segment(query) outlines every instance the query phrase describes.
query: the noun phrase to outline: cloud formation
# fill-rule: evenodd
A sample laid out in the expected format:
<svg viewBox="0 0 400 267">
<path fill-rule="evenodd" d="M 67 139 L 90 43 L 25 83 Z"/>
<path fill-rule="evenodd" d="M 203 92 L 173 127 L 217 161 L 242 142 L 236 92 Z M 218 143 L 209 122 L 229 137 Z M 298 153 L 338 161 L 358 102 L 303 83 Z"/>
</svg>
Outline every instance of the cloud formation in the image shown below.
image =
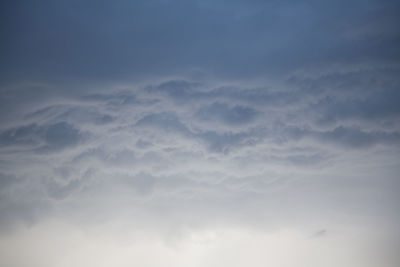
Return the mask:
<svg viewBox="0 0 400 267">
<path fill-rule="evenodd" d="M 400 239 L 398 228 L 400 130 L 399 87 L 400 83 L 398 11 L 400 7 L 396 1 L 226 1 L 180 1 L 157 0 L 100 2 L 94 1 L 6 1 L 0 12 L 0 31 L 5 38 L 0 50 L 0 265 L 22 267 L 103 266 L 187 267 L 222 266 L 309 266 L 396 267 L 400 261 L 396 249 Z"/>
</svg>

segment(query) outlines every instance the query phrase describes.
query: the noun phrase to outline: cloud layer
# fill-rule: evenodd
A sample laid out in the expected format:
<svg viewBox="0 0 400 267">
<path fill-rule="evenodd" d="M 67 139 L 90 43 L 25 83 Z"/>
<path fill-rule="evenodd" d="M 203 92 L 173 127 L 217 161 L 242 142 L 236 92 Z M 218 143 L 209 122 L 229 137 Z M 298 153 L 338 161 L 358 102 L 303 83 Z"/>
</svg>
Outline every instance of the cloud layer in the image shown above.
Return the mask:
<svg viewBox="0 0 400 267">
<path fill-rule="evenodd" d="M 392 88 L 371 88 L 366 95 L 357 94 L 363 85 L 353 86 L 352 92 L 325 89 L 316 94 L 310 93 L 311 87 L 291 80 L 273 88 L 261 85 L 257 87 L 221 86 L 183 80 L 170 81 L 102 92 L 77 94 L 31 102 L 31 107 L 19 110 L 18 119 L 5 125 L 0 132 L 1 151 L 1 172 L 2 227 L 8 229 L 17 225 L 40 225 L 56 218 L 74 225 L 99 226 L 117 223 L 132 224 L 122 231 L 132 231 L 137 228 L 157 234 L 164 240 L 184 238 L 181 232 L 214 229 L 218 227 L 251 228 L 274 233 L 280 229 L 294 229 L 305 236 L 324 238 L 328 230 L 317 230 L 322 227 L 337 229 L 344 218 L 352 228 L 359 224 L 375 231 L 378 225 L 386 225 L 393 231 L 392 221 L 399 218 L 394 206 L 398 198 L 396 189 L 399 185 L 396 176 L 400 137 L 397 109 L 390 105 L 368 105 L 369 112 L 385 114 L 382 121 L 375 116 L 368 120 L 359 111 L 376 95 L 392 95 Z M 340 103 L 345 99 L 345 107 L 335 111 L 329 103 Z M 311 246 L 312 241 L 301 241 L 299 245 Z M 377 238 L 388 231 L 377 231 Z M 360 241 L 352 240 L 357 249 Z"/>
<path fill-rule="evenodd" d="M 399 55 L 398 4 L 394 1 L 302 1 L 157 1 L 74 1 L 6 2 L 1 10 L 1 33 L 7 37 L 1 46 L 0 119 L 0 265 L 20 267 L 107 266 L 181 267 L 228 266 L 309 266 L 396 267 L 400 261 L 396 248 L 400 245 L 398 201 L 400 161 Z"/>
</svg>

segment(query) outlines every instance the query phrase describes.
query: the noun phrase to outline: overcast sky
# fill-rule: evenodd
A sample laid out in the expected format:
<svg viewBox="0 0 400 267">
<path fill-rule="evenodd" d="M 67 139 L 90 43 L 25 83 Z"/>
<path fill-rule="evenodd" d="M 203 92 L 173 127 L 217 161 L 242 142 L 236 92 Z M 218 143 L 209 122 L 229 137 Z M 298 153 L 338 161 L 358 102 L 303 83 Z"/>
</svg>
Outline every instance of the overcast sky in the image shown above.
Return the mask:
<svg viewBox="0 0 400 267">
<path fill-rule="evenodd" d="M 184 0 L 111 1 L 61 0 L 17 1 L 0 1 L 0 267 L 240 267 L 244 266 L 259 267 L 396 267 L 400 265 L 400 211 L 400 5 L 399 1 L 381 0 L 294 1 Z"/>
</svg>

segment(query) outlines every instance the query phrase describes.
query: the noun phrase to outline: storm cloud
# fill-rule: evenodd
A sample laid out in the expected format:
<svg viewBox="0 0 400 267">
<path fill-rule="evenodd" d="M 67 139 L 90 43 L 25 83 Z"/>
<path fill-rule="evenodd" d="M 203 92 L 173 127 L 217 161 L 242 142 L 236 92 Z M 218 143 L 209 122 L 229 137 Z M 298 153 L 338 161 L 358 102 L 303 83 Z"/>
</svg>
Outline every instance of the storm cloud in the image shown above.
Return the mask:
<svg viewBox="0 0 400 267">
<path fill-rule="evenodd" d="M 400 5 L 395 1 L 168 1 L 46 1 L 4 1 L 0 13 L 2 41 L 0 50 L 0 265 L 20 267 L 105 266 L 190 266 L 311 266 L 396 267 L 400 261 L 396 248 L 400 245 L 398 201 L 400 186 L 400 110 L 399 17 Z"/>
</svg>

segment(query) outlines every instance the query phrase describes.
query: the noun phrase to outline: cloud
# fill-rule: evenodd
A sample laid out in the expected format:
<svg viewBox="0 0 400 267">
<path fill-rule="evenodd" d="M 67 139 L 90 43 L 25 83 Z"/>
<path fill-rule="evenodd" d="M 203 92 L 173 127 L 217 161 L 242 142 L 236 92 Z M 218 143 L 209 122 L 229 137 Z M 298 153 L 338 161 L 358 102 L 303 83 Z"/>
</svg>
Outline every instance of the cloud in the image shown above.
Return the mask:
<svg viewBox="0 0 400 267">
<path fill-rule="evenodd" d="M 61 149 L 69 146 L 76 145 L 80 139 L 79 131 L 71 125 L 65 122 L 58 122 L 60 123 L 53 124 L 48 127 L 46 131 L 45 140 L 47 145 L 45 149 Z"/>
<path fill-rule="evenodd" d="M 36 124 L 24 125 L 24 126 L 8 129 L 1 133 L 1 142 L 5 147 L 10 146 L 22 146 L 22 148 L 34 149 L 38 152 L 48 151 L 48 152 L 60 150 L 69 147 L 77 145 L 82 138 L 78 130 L 72 125 L 66 122 L 59 122 L 53 124 L 40 126 Z"/>
<path fill-rule="evenodd" d="M 319 122 L 324 123 L 334 123 L 340 120 L 356 119 L 369 120 L 386 120 L 394 117 L 398 117 L 400 113 L 400 110 L 395 102 L 400 97 L 398 90 L 392 89 L 388 90 L 383 88 L 383 89 L 374 91 L 361 98 L 351 99 L 335 99 L 331 97 L 327 97 L 322 99 L 316 104 L 312 108 L 321 114 Z"/>
<path fill-rule="evenodd" d="M 160 76 L 191 74 L 200 72 L 221 77 L 248 78 L 287 73 L 300 68 L 347 62 L 356 64 L 366 62 L 396 62 L 399 57 L 396 47 L 398 42 L 397 15 L 399 8 L 395 1 L 372 1 L 366 4 L 356 0 L 350 4 L 345 1 L 327 2 L 307 1 L 300 3 L 289 1 L 283 3 L 255 1 L 248 2 L 236 1 L 227 6 L 224 0 L 217 1 L 212 4 L 195 1 L 175 2 L 158 0 L 150 3 L 142 3 L 121 1 L 117 4 L 105 3 L 99 6 L 90 1 L 73 1 L 54 3 L 46 1 L 34 5 L 27 1 L 5 4 L 3 9 L 2 32 L 8 36 L 2 50 L 3 63 L 1 67 L 4 79 L 13 80 L 24 77 L 28 80 L 38 77 L 48 80 L 54 80 L 61 76 L 64 80 L 127 80 L 146 77 L 150 73 Z"/>
<path fill-rule="evenodd" d="M 245 124 L 253 121 L 258 113 L 257 111 L 251 108 L 243 106 L 237 105 L 233 107 L 229 107 L 227 104 L 223 103 L 216 102 L 208 106 L 203 107 L 197 112 L 196 116 L 202 120 L 218 121 L 230 125 L 236 125 Z"/>
<path fill-rule="evenodd" d="M 313 234 L 314 239 L 315 238 L 319 238 L 324 237 L 327 235 L 327 231 L 326 229 L 322 229 L 317 231 Z"/>
<path fill-rule="evenodd" d="M 321 145 L 326 142 L 340 145 L 346 148 L 353 148 L 353 149 L 370 147 L 378 144 L 385 145 L 396 145 L 400 140 L 400 132 L 372 131 L 365 131 L 359 128 L 339 126 L 331 130 L 324 131 L 314 130 L 308 128 L 288 127 L 281 129 L 281 132 L 284 137 L 283 141 L 290 141 L 292 140 L 297 141 L 303 138 L 313 140 L 317 142 L 321 142 Z"/>
<path fill-rule="evenodd" d="M 186 138 L 203 141 L 211 151 L 224 152 L 228 151 L 230 147 L 246 144 L 246 139 L 249 139 L 248 144 L 254 143 L 254 139 L 248 131 L 239 132 L 235 133 L 230 131 L 229 132 L 219 133 L 215 131 L 211 130 L 205 130 L 195 131 L 190 129 L 184 124 L 180 121 L 176 114 L 170 113 L 159 113 L 155 114 L 148 115 L 138 121 L 135 126 L 141 127 L 150 126 L 155 127 L 159 129 L 168 133 L 173 133 L 178 134 Z M 236 116 L 235 114 L 231 114 L 232 116 Z"/>
<path fill-rule="evenodd" d="M 38 127 L 34 124 L 23 126 L 16 128 L 14 128 L 6 130 L 1 133 L 1 143 L 5 146 L 11 145 L 26 144 L 31 144 L 35 143 L 34 137 L 33 135 L 38 131 Z"/>
<path fill-rule="evenodd" d="M 316 133 L 317 138 L 321 139 L 323 141 L 335 142 L 340 144 L 346 147 L 351 147 L 355 148 L 366 147 L 372 146 L 376 144 L 382 144 L 395 145 L 400 142 L 400 133 L 396 132 L 395 133 L 377 132 L 365 132 L 359 129 L 355 128 L 351 128 L 337 127 L 331 131 L 319 133 Z"/>
<path fill-rule="evenodd" d="M 399 5 L 394 1 L 291 1 L 156 0 L 152 1 L 22 1 L 7 1 L 0 11 L 0 32 L 4 38 L 0 50 L 0 255 L 0 266 L 73 266 L 231 266 L 332 266 L 341 265 L 359 267 L 398 266 L 398 232 L 400 112 L 399 107 Z"/>
<path fill-rule="evenodd" d="M 154 114 L 151 114 L 144 117 L 139 120 L 136 124 L 136 126 L 153 126 L 168 132 L 175 132 L 181 134 L 185 136 L 192 136 L 193 134 L 178 118 L 175 114 L 171 113 L 158 113 Z"/>
</svg>

